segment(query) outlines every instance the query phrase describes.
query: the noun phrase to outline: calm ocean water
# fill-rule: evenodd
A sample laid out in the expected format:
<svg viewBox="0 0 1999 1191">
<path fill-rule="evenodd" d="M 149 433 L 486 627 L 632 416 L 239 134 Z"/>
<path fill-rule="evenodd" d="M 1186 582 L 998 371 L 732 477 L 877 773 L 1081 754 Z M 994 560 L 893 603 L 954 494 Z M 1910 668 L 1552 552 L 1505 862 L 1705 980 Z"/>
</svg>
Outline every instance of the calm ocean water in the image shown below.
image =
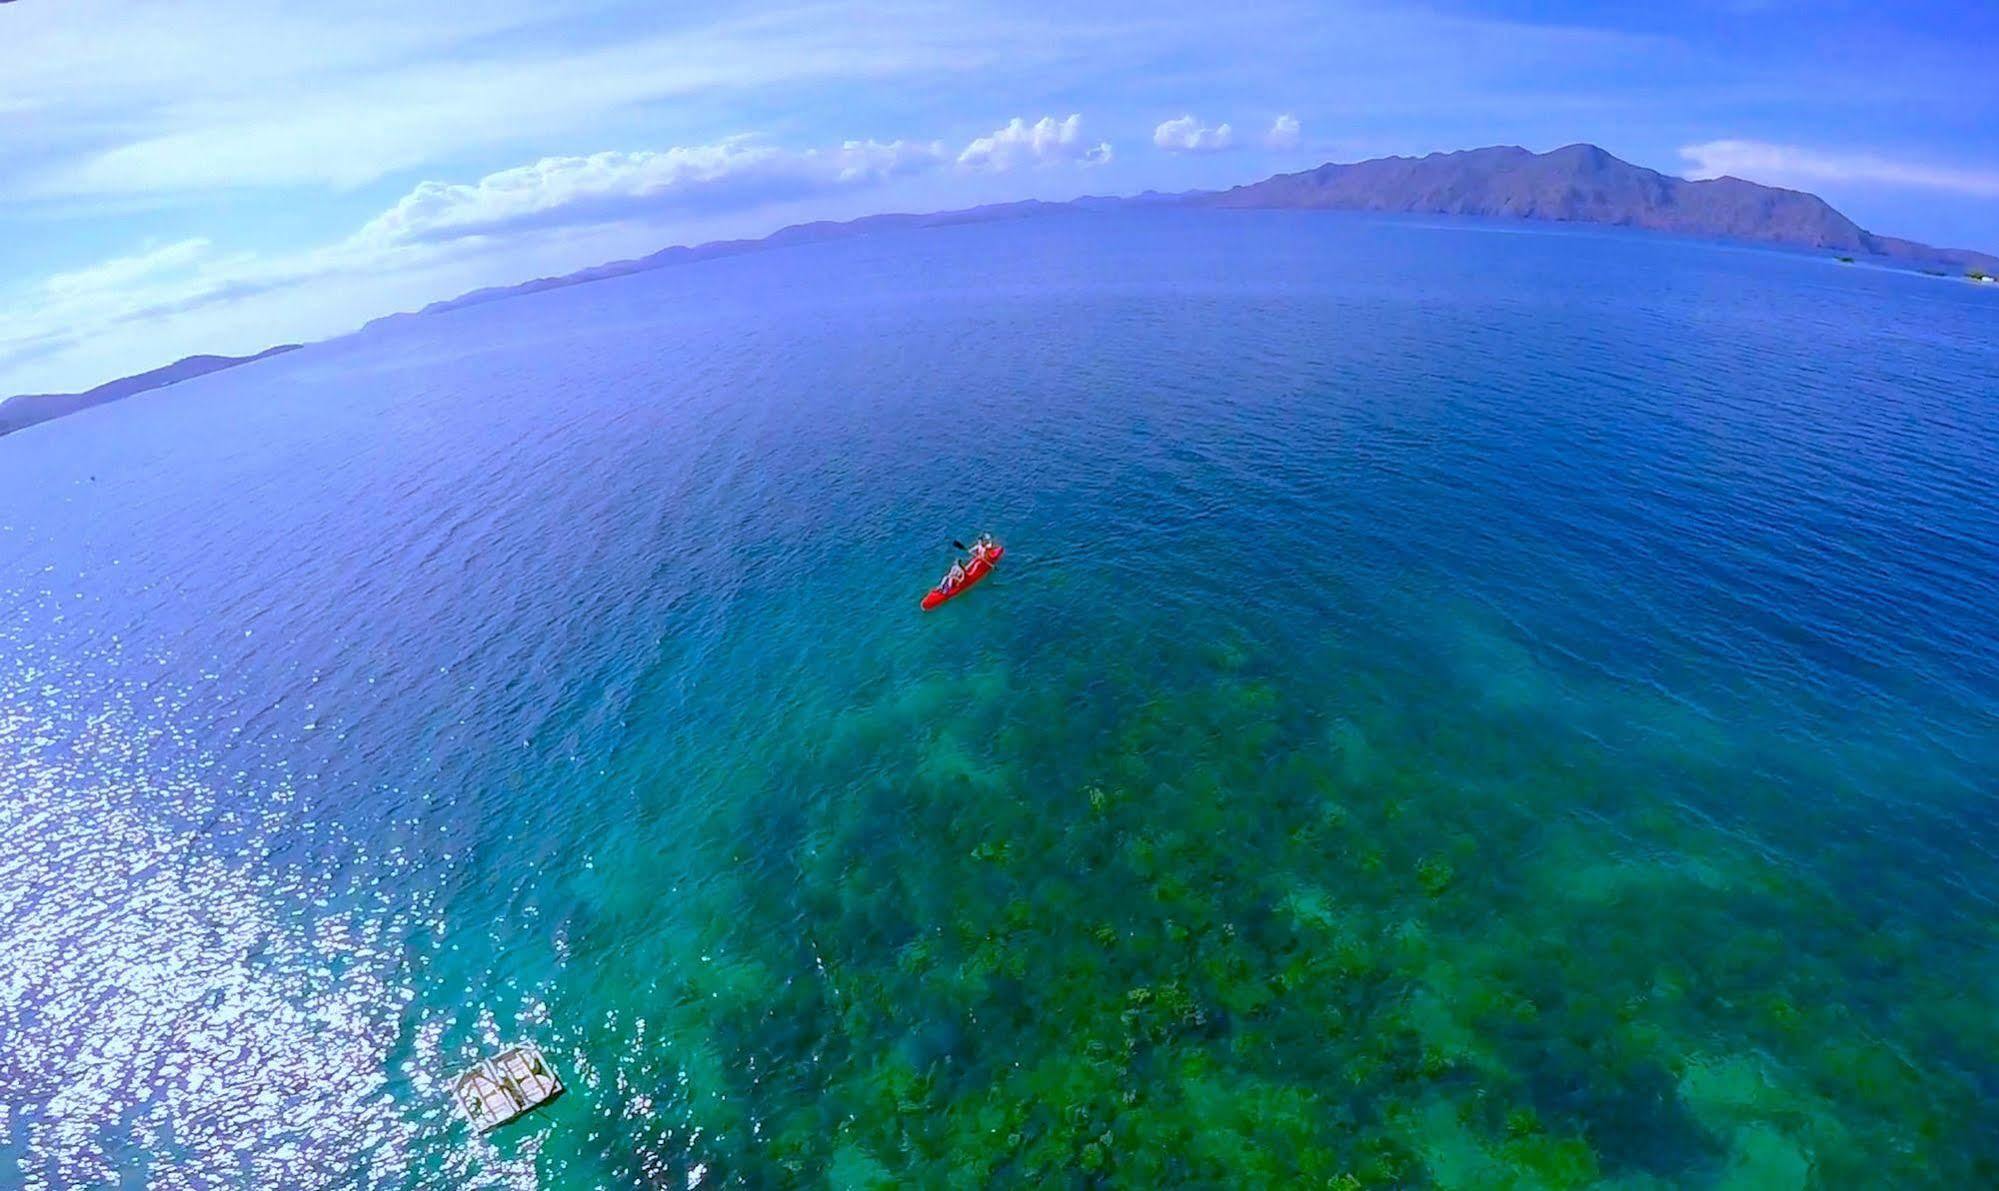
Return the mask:
<svg viewBox="0 0 1999 1191">
<path fill-rule="evenodd" d="M 1999 297 L 1961 283 L 1640 235 L 1306 214 L 1158 212 L 1056 216 L 798 247 L 558 291 L 377 330 L 30 429 L 0 442 L 0 1184 L 58 1186 L 1239 1185 L 1976 1186 L 1999 1177 Z M 538 1040 L 572 1087 L 554 1107 L 482 1140 L 453 1117 L 443 1080 L 505 1038 Z M 936 614 L 915 609 L 959 539 L 985 528 L 1010 547 L 996 576 Z"/>
</svg>

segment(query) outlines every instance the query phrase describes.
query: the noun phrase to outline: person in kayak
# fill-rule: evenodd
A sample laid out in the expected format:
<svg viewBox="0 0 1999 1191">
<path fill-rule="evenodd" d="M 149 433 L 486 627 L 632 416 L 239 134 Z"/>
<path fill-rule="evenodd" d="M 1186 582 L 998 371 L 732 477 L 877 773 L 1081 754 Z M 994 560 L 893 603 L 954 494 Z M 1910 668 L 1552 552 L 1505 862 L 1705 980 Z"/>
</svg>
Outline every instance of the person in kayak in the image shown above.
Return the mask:
<svg viewBox="0 0 1999 1191">
<path fill-rule="evenodd" d="M 963 563 L 955 561 L 952 567 L 945 577 L 941 585 L 942 589 L 947 591 L 955 588 L 964 580 L 966 572 Z"/>
</svg>

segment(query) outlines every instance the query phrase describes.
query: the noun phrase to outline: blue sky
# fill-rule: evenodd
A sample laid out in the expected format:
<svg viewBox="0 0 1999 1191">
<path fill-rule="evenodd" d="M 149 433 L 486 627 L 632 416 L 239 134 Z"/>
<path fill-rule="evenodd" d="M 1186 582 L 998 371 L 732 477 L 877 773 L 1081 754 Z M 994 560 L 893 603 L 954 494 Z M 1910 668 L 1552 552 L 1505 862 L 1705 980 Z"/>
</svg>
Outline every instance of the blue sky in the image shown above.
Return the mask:
<svg viewBox="0 0 1999 1191">
<path fill-rule="evenodd" d="M 1544 150 L 1583 140 L 1669 174 L 1738 176 L 1816 191 L 1869 229 L 1951 246 L 1999 248 L 1999 4 L 1901 5 L 1765 0 L 1595 5 L 1511 2 L 1389 6 L 1357 3 L 925 4 L 375 3 L 312 5 L 215 0 L 201 5 L 22 0 L 0 4 L 0 393 L 82 387 L 198 351 L 239 352 L 347 331 L 372 317 L 464 291 L 720 236 L 758 234 L 794 221 L 1022 198 L 1221 186 L 1329 161 L 1506 143 Z"/>
</svg>

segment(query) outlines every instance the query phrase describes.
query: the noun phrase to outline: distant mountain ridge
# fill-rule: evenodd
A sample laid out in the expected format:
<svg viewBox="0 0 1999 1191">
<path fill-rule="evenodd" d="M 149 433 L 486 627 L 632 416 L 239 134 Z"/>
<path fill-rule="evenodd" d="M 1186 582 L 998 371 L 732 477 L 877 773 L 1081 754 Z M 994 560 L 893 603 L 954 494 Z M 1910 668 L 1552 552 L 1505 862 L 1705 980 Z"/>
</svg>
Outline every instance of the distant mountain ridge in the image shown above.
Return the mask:
<svg viewBox="0 0 1999 1191">
<path fill-rule="evenodd" d="M 1589 223 L 1868 255 L 1913 265 L 1927 264 L 1989 270 L 1999 267 L 1999 257 L 1967 250 L 1943 249 L 1867 232 L 1816 195 L 1727 177 L 1692 181 L 1631 164 L 1592 144 L 1574 144 L 1542 154 L 1511 146 L 1323 165 L 1192 200 L 1215 207 L 1348 210 L 1486 216 Z"/>
<path fill-rule="evenodd" d="M 242 365 L 297 349 L 301 344 L 283 344 L 248 356 L 234 357 L 207 355 L 189 356 L 166 366 L 111 381 L 80 393 L 20 395 L 0 402 L 0 435 L 88 408 L 218 371 Z"/>
<path fill-rule="evenodd" d="M 369 322 L 368 327 L 637 272 L 766 249 L 900 229 L 1019 218 L 1061 210 L 1096 210 L 1174 205 L 1226 208 L 1317 209 L 1463 215 L 1591 223 L 1879 257 L 1912 266 L 1927 264 L 1999 272 L 1999 258 L 1967 250 L 1942 249 L 1867 232 L 1815 195 L 1726 177 L 1694 182 L 1631 164 L 1594 145 L 1579 143 L 1541 154 L 1510 146 L 1326 165 L 1219 192 L 1145 193 L 1126 197 L 1088 196 L 1065 202 L 1026 200 L 930 214 L 882 214 L 841 222 L 822 221 L 789 226 L 765 237 L 672 247 L 641 257 L 507 286 L 490 287 Z"/>
<path fill-rule="evenodd" d="M 1083 198 L 1059 203 L 1030 200 L 985 205 L 960 210 L 923 214 L 880 214 L 843 221 L 818 221 L 788 226 L 761 238 L 709 242 L 698 246 L 673 246 L 639 258 L 615 261 L 556 276 L 544 277 L 513 285 L 488 287 L 429 304 L 415 312 L 400 312 L 369 321 L 362 330 L 514 297 L 672 266 L 803 243 L 819 242 L 900 229 L 933 227 L 1027 217 L 1052 211 L 1094 204 L 1121 205 L 1143 201 L 1145 196 L 1134 199 Z"/>
<path fill-rule="evenodd" d="M 1342 210 L 1498 217 L 1598 224 L 1872 257 L 1898 265 L 1999 274 L 1999 256 L 1961 249 L 1944 249 L 1866 231 L 1814 194 L 1725 177 L 1691 181 L 1625 162 L 1597 146 L 1579 143 L 1539 154 L 1511 145 L 1409 157 L 1385 157 L 1349 164 L 1331 163 L 1223 191 L 1080 198 L 1066 202 L 1023 200 L 927 214 L 879 214 L 842 222 L 822 221 L 789 226 L 764 237 L 670 247 L 655 253 L 510 285 L 485 288 L 370 321 L 363 330 L 486 303 L 651 270 L 786 246 L 899 230 L 1032 217 L 1052 212 L 1174 206 L 1244 209 Z M 19 396 L 0 404 L 0 434 L 84 408 L 293 349 L 300 345 L 284 345 L 247 357 L 195 356 L 78 394 Z"/>
</svg>

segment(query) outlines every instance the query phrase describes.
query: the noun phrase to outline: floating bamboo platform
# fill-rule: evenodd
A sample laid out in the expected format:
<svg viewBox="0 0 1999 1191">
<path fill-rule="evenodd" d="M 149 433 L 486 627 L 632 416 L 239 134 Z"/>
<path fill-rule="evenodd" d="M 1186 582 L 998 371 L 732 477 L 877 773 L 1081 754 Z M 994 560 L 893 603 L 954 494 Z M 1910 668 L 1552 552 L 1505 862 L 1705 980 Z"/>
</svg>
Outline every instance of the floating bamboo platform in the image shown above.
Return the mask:
<svg viewBox="0 0 1999 1191">
<path fill-rule="evenodd" d="M 539 1049 L 529 1042 L 511 1046 L 459 1075 L 453 1082 L 453 1098 L 470 1124 L 482 1132 L 499 1127 L 559 1097 L 565 1089 Z"/>
</svg>

